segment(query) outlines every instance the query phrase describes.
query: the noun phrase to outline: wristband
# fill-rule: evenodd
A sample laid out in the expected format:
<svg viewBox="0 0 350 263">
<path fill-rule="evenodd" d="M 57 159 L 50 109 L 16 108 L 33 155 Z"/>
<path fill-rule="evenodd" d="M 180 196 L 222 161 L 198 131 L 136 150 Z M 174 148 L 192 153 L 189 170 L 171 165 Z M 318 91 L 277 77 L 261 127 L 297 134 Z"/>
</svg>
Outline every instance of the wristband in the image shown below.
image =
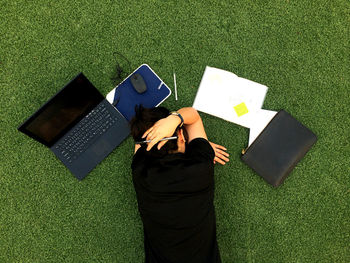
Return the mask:
<svg viewBox="0 0 350 263">
<path fill-rule="evenodd" d="M 179 117 L 181 121 L 178 127 L 182 128 L 181 127 L 183 126 L 184 122 L 184 120 L 180 113 L 176 112 L 178 111 L 174 111 L 170 113 L 170 115 L 174 115 Z"/>
</svg>

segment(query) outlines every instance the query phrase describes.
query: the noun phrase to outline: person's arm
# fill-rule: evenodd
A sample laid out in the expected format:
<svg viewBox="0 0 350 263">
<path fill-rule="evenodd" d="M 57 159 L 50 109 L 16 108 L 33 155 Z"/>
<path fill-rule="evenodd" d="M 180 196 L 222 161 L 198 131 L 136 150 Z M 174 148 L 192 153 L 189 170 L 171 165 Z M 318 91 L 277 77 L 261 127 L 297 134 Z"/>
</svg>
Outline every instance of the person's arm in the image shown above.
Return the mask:
<svg viewBox="0 0 350 263">
<path fill-rule="evenodd" d="M 168 137 L 173 135 L 176 129 L 181 122 L 181 118 L 175 115 L 170 115 L 167 117 L 162 119 L 157 122 L 149 129 L 143 134 L 142 138 L 146 138 L 148 140 L 152 140 L 148 145 L 147 150 L 149 150 L 163 138 Z M 202 120 L 199 114 L 196 109 L 190 107 L 186 107 L 178 110 L 177 112 L 182 116 L 184 123 L 184 128 L 186 129 L 188 136 L 188 140 L 189 142 L 196 138 L 203 138 L 207 140 L 207 136 L 204 128 Z M 209 142 L 215 152 L 215 156 L 214 163 L 218 162 L 219 163 L 224 164 L 230 160 L 227 158 L 229 155 L 226 151 L 225 147 Z M 158 149 L 159 149 L 168 141 L 163 141 L 158 144 Z"/>
<path fill-rule="evenodd" d="M 198 112 L 193 108 L 183 108 L 177 111 L 183 116 L 184 114 L 187 118 L 187 114 L 190 121 L 184 122 L 184 128 L 186 129 L 188 136 L 188 140 L 189 142 L 196 138 L 203 138 L 207 140 L 208 140 L 203 124 L 202 120 Z"/>
<path fill-rule="evenodd" d="M 149 129 L 143 134 L 142 138 L 146 138 L 148 140 L 152 140 L 148 145 L 147 150 L 149 150 L 163 138 L 168 137 L 173 135 L 176 129 L 181 123 L 181 117 L 174 115 L 169 115 L 169 116 L 158 121 Z M 182 117 L 184 122 L 184 126 L 187 132 L 189 137 L 189 141 L 195 138 L 200 137 L 207 138 L 203 125 L 202 121 L 197 111 L 193 108 L 189 107 L 185 107 L 177 111 Z M 158 144 L 158 149 L 159 149 L 168 141 L 165 141 Z"/>
<path fill-rule="evenodd" d="M 186 124 L 185 122 L 184 126 L 188 134 L 188 138 L 189 142 L 196 138 L 203 138 L 207 140 L 208 140 L 202 120 L 200 116 L 196 110 L 192 108 L 195 111 L 192 115 L 192 122 Z M 224 147 L 220 145 L 210 142 L 209 142 L 213 149 L 215 153 L 215 156 L 213 161 L 215 165 L 217 162 L 223 165 L 230 160 L 228 158 L 229 154 L 225 151 L 228 150 Z M 189 108 L 183 108 L 178 111 L 182 116 L 183 112 L 184 114 L 189 113 L 185 110 Z"/>
</svg>

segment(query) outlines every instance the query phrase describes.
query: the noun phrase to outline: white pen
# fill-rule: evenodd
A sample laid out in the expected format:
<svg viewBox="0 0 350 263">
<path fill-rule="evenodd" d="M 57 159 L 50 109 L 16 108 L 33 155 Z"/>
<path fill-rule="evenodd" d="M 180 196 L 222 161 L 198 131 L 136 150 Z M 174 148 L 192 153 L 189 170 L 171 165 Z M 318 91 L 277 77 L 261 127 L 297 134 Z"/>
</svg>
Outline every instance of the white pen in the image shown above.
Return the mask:
<svg viewBox="0 0 350 263">
<path fill-rule="evenodd" d="M 158 87 L 158 91 L 160 89 L 163 84 L 163 81 L 161 81 Z"/>
<path fill-rule="evenodd" d="M 173 75 L 174 77 L 174 83 L 175 97 L 176 102 L 178 100 L 177 95 L 177 91 L 176 78 L 175 71 Z"/>
<path fill-rule="evenodd" d="M 177 136 L 174 136 L 170 137 L 166 137 L 160 140 L 161 141 L 170 140 L 174 140 L 178 138 Z M 149 143 L 153 140 L 145 140 L 143 141 L 135 142 L 135 144 L 142 144 Z"/>
</svg>

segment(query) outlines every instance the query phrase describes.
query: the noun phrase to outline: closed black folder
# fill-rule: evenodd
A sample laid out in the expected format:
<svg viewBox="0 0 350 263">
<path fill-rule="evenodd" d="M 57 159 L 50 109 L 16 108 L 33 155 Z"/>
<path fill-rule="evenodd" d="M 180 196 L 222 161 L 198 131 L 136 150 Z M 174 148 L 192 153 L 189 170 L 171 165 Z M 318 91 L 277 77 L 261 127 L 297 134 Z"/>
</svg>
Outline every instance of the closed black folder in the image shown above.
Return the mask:
<svg viewBox="0 0 350 263">
<path fill-rule="evenodd" d="M 316 141 L 317 139 L 316 135 L 310 130 L 285 111 L 281 109 L 275 116 L 251 145 L 246 150 L 241 157 L 243 161 L 270 184 L 275 187 L 280 186 L 288 175 L 309 150 Z"/>
</svg>

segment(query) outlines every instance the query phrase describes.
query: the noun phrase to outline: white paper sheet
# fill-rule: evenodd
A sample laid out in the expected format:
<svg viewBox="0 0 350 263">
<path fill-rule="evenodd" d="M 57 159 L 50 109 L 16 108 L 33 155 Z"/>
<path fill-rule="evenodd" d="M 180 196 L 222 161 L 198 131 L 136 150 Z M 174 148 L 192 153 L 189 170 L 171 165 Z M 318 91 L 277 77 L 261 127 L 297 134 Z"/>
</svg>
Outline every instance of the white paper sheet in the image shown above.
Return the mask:
<svg viewBox="0 0 350 263">
<path fill-rule="evenodd" d="M 207 66 L 203 75 L 193 106 L 193 107 L 198 110 L 218 117 L 245 127 L 250 128 L 255 119 L 252 113 L 262 107 L 268 88 L 261 84 L 239 77 L 233 73 L 223 70 Z M 234 107 L 241 105 L 244 102 L 243 108 L 246 108 L 247 113 L 240 115 L 237 112 Z"/>
<path fill-rule="evenodd" d="M 267 87 L 261 84 L 239 77 L 233 73 L 223 70 L 207 66 L 203 75 L 193 106 L 195 109 L 240 125 L 250 129 L 249 141 L 248 146 L 252 143 L 271 120 L 277 112 L 261 109 L 268 89 Z"/>
<path fill-rule="evenodd" d="M 250 126 L 249 140 L 248 145 L 249 147 L 252 143 L 258 136 L 268 124 L 276 114 L 278 112 L 269 110 L 259 109 L 261 110 L 257 110 L 254 114 L 254 124 Z"/>
</svg>

